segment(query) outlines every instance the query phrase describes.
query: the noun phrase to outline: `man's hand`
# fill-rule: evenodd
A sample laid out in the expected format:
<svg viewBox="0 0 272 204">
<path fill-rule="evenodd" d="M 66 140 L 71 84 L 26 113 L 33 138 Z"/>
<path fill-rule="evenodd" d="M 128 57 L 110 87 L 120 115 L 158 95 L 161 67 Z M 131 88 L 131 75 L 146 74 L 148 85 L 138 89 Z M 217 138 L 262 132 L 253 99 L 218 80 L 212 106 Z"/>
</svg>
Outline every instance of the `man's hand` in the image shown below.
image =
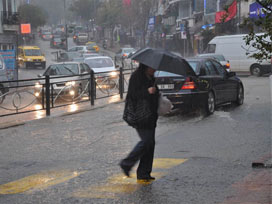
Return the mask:
<svg viewBox="0 0 272 204">
<path fill-rule="evenodd" d="M 155 87 L 152 87 L 148 88 L 149 95 L 150 94 L 155 94 L 156 92 L 156 88 Z"/>
</svg>

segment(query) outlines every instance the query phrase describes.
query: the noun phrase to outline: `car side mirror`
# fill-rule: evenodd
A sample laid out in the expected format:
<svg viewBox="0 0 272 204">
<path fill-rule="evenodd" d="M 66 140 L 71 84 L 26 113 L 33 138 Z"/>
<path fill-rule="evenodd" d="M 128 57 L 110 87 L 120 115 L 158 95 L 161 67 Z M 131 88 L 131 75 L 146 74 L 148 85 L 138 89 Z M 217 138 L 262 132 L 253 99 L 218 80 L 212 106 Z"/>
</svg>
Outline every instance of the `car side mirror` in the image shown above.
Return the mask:
<svg viewBox="0 0 272 204">
<path fill-rule="evenodd" d="M 42 74 L 40 74 L 36 75 L 40 78 L 42 77 Z"/>
</svg>

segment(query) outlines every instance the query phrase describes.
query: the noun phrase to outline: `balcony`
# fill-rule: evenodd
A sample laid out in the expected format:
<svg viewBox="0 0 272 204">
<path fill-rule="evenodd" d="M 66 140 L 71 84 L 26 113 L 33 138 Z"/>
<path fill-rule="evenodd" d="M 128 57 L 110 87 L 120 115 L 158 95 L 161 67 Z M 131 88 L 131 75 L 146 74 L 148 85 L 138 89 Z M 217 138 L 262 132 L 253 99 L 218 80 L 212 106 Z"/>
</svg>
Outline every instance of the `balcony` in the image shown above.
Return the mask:
<svg viewBox="0 0 272 204">
<path fill-rule="evenodd" d="M 19 29 L 19 14 L 18 12 L 2 11 L 1 15 L 2 19 L 3 30 L 6 31 L 18 31 Z"/>
</svg>

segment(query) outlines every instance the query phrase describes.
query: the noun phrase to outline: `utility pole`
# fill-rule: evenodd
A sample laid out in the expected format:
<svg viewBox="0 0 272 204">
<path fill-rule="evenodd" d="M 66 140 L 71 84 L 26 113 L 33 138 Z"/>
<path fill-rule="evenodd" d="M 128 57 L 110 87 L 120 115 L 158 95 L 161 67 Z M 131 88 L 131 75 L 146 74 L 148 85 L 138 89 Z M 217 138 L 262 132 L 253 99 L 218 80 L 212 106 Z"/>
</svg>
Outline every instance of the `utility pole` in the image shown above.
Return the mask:
<svg viewBox="0 0 272 204">
<path fill-rule="evenodd" d="M 68 36 L 67 29 L 66 14 L 66 0 L 64 0 L 64 17 L 65 31 L 65 37 L 66 51 L 68 51 L 68 37 L 67 34 Z"/>
</svg>

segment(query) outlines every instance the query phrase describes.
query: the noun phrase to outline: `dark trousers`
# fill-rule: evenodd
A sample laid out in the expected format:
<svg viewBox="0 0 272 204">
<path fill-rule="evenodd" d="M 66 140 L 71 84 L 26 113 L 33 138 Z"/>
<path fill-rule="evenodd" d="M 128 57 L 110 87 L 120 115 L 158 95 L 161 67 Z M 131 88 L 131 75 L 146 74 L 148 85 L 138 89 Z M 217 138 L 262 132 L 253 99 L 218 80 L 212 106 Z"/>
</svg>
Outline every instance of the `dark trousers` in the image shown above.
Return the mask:
<svg viewBox="0 0 272 204">
<path fill-rule="evenodd" d="M 137 172 L 137 178 L 140 178 L 149 177 L 152 170 L 153 160 L 154 156 L 155 142 L 155 128 L 151 129 L 136 129 L 138 134 L 141 139 L 141 140 L 134 148 L 124 160 L 120 163 L 130 169 L 134 166 L 136 162 L 140 160 L 139 167 L 138 165 Z"/>
</svg>

